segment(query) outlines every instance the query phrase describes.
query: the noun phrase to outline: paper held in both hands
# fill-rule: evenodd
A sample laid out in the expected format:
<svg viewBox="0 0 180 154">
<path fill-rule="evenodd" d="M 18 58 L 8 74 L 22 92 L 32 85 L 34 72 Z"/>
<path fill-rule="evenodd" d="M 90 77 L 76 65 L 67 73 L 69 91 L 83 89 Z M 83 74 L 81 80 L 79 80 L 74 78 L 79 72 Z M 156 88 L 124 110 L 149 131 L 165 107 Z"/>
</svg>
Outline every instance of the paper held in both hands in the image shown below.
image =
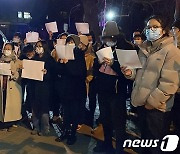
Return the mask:
<svg viewBox="0 0 180 154">
<path fill-rule="evenodd" d="M 56 51 L 58 55 L 59 59 L 63 59 L 74 60 L 75 59 L 74 56 L 74 50 L 75 46 L 73 45 L 65 45 L 57 44 L 55 48 L 56 48 Z"/>
<path fill-rule="evenodd" d="M 11 75 L 11 65 L 8 63 L 0 63 L 0 75 Z"/>
<path fill-rule="evenodd" d="M 104 58 L 113 59 L 114 57 L 113 58 L 113 53 L 111 47 L 105 47 L 107 48 L 103 48 L 97 51 L 96 53 L 98 57 L 100 63 L 102 63 Z"/>
<path fill-rule="evenodd" d="M 126 66 L 132 68 L 136 68 L 134 69 L 138 68 L 142 68 L 142 67 L 141 63 L 137 54 L 137 51 L 135 50 L 126 50 L 116 49 L 116 53 L 118 58 L 118 60 L 121 66 Z"/>
<path fill-rule="evenodd" d="M 23 65 L 22 74 L 22 78 L 25 78 L 34 80 L 43 81 L 43 78 L 44 74 L 42 70 L 44 69 L 44 62 L 40 61 L 28 60 L 23 60 Z"/>
</svg>

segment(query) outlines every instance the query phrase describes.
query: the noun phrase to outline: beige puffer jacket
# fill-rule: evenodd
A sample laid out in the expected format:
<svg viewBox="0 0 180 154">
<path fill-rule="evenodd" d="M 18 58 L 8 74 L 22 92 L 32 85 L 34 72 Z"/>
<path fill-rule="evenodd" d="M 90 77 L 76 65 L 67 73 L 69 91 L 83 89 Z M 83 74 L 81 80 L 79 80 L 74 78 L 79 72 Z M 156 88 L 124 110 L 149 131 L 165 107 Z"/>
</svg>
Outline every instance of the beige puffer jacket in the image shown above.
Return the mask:
<svg viewBox="0 0 180 154">
<path fill-rule="evenodd" d="M 153 45 L 149 42 L 145 42 L 140 46 L 139 57 L 142 64 L 142 69 L 134 70 L 132 75 L 131 78 L 135 78 L 134 86 L 132 94 L 132 102 L 133 106 L 137 107 L 138 106 L 142 106 L 146 104 L 148 104 L 159 110 L 164 111 L 162 112 L 170 111 L 173 105 L 174 101 L 174 95 L 176 92 L 178 88 L 180 83 L 179 78 L 180 80 L 180 50 L 174 46 L 172 37 L 166 37 L 156 41 Z"/>
</svg>

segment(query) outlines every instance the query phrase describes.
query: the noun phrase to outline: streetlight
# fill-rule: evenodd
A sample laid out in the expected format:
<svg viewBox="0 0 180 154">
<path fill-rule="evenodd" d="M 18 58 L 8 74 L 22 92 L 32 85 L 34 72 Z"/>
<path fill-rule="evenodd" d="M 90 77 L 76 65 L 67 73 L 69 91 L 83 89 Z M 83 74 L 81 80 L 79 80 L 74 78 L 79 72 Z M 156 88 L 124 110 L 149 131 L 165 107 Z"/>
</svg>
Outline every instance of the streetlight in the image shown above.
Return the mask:
<svg viewBox="0 0 180 154">
<path fill-rule="evenodd" d="M 115 12 L 111 11 L 109 11 L 106 15 L 107 20 L 112 20 L 116 17 Z"/>
<path fill-rule="evenodd" d="M 70 25 L 71 15 L 72 11 L 79 7 L 81 4 L 79 4 L 71 8 L 69 15 L 69 27 L 70 29 Z"/>
</svg>

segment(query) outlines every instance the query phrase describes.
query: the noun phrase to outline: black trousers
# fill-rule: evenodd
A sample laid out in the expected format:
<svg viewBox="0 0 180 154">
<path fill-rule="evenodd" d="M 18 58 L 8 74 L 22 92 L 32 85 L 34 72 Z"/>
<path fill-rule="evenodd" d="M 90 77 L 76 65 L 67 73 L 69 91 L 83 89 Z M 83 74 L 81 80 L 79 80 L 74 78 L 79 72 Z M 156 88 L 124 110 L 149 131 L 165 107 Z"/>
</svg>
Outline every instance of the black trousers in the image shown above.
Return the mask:
<svg viewBox="0 0 180 154">
<path fill-rule="evenodd" d="M 96 102 L 97 94 L 96 79 L 93 79 L 89 84 L 89 91 L 88 95 L 89 101 L 89 109 L 90 109 L 89 113 L 90 119 L 89 118 L 90 121 L 89 122 L 90 126 L 93 126 L 94 119 L 94 115 L 96 107 Z"/>
<path fill-rule="evenodd" d="M 110 147 L 111 149 L 112 145 L 113 130 L 115 130 L 116 146 L 116 154 L 118 154 L 122 152 L 123 150 L 123 145 L 125 138 L 125 133 L 126 115 L 126 103 L 125 98 L 121 98 L 119 95 L 115 94 L 103 94 L 99 93 L 98 96 L 99 106 L 101 119 L 104 131 L 104 135 L 105 139 L 104 144 L 106 148 Z"/>
<path fill-rule="evenodd" d="M 144 106 L 142 107 L 138 107 L 138 113 L 139 119 L 140 125 L 139 123 L 141 134 L 141 138 L 144 139 L 159 139 L 161 144 L 161 141 L 164 136 L 169 134 L 169 131 L 171 119 L 171 113 L 169 112 L 165 112 L 165 113 L 155 109 L 151 110 L 148 110 L 144 108 Z M 157 148 L 142 148 L 140 154 L 159 154 L 164 153 L 160 150 L 160 146 L 159 144 Z"/>
<path fill-rule="evenodd" d="M 64 125 L 65 129 L 70 130 L 72 130 L 72 133 L 75 135 L 78 124 L 78 120 L 79 122 L 78 118 L 80 109 L 79 107 L 81 104 L 81 100 L 75 99 L 71 99 L 65 98 L 67 99 L 62 99 L 63 103 L 64 113 L 63 119 L 64 121 Z M 71 125 L 72 123 L 72 127 Z"/>
</svg>

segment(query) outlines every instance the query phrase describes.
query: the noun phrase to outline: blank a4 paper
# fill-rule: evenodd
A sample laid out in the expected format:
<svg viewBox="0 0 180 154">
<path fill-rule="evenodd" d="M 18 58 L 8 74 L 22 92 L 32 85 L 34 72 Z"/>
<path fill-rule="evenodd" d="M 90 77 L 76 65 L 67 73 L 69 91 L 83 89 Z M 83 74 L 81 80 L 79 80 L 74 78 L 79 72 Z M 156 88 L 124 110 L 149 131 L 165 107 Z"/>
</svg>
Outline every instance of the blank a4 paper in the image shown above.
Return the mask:
<svg viewBox="0 0 180 154">
<path fill-rule="evenodd" d="M 11 75 L 11 67 L 10 63 L 0 63 L 0 75 Z"/>
<path fill-rule="evenodd" d="M 75 59 L 74 56 L 74 50 L 75 46 L 73 45 L 61 45 L 57 44 L 56 47 L 56 49 L 59 59 L 63 59 L 74 60 Z"/>
<path fill-rule="evenodd" d="M 25 78 L 34 80 L 43 81 L 43 78 L 44 74 L 42 70 L 44 69 L 44 62 L 40 61 L 28 60 L 23 60 L 23 65 L 22 74 L 22 78 Z"/>
<path fill-rule="evenodd" d="M 118 60 L 121 66 L 125 66 L 133 68 L 142 68 L 142 67 L 141 63 L 137 54 L 137 51 L 135 50 L 126 50 L 116 49 L 116 53 L 118 58 Z"/>
<path fill-rule="evenodd" d="M 97 51 L 96 53 L 100 62 L 101 63 L 102 63 L 104 58 L 113 59 L 114 57 L 113 58 L 113 53 L 111 47 L 105 47 L 107 48 L 103 48 Z"/>
</svg>

